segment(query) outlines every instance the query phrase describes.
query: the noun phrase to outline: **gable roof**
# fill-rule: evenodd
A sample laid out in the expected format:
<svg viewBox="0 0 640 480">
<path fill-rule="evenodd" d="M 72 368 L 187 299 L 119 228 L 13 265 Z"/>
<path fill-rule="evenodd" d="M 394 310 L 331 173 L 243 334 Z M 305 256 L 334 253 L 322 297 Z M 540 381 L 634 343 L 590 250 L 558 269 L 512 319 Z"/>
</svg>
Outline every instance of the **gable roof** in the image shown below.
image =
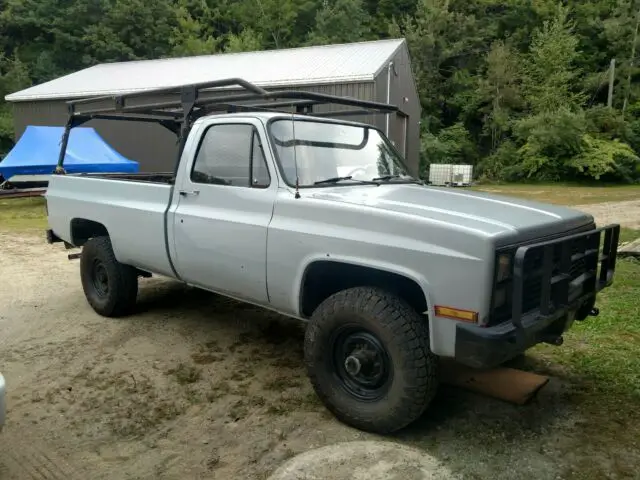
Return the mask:
<svg viewBox="0 0 640 480">
<path fill-rule="evenodd" d="M 399 48 L 407 46 L 403 38 L 386 40 L 274 50 L 134 61 L 99 64 L 59 78 L 5 96 L 6 101 L 24 101 L 66 99 L 97 95 L 113 95 L 229 78 L 241 78 L 260 86 L 286 86 L 365 81 L 373 81 Z"/>
</svg>

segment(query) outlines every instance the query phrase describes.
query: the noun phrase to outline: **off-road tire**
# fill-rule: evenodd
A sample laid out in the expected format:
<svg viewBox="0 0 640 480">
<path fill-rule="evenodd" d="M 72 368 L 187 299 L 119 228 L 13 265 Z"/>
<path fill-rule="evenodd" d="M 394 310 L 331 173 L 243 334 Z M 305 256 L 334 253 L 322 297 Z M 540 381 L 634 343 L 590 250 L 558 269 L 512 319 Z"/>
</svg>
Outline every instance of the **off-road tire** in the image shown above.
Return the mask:
<svg viewBox="0 0 640 480">
<path fill-rule="evenodd" d="M 304 347 L 305 364 L 310 381 L 316 393 L 329 411 L 342 422 L 360 430 L 383 434 L 398 430 L 408 425 L 422 415 L 433 398 L 438 388 L 438 358 L 430 351 L 428 325 L 427 321 L 399 297 L 376 288 L 358 287 L 339 292 L 326 299 L 314 312 L 306 329 Z M 391 365 L 391 377 L 379 398 L 362 399 L 352 393 L 341 377 L 339 362 L 336 358 L 333 337 L 346 328 L 362 329 L 374 335 L 387 353 L 386 357 Z"/>
<path fill-rule="evenodd" d="M 103 236 L 90 239 L 83 247 L 80 262 L 80 270 L 83 289 L 87 300 L 96 313 L 106 317 L 120 317 L 131 313 L 135 307 L 138 289 L 138 273 L 136 269 L 130 266 L 119 263 L 115 257 L 109 237 Z M 96 269 L 100 269 L 101 279 L 106 278 L 105 282 L 97 282 L 96 277 Z M 101 288 L 98 283 L 104 284 L 105 288 Z"/>
</svg>

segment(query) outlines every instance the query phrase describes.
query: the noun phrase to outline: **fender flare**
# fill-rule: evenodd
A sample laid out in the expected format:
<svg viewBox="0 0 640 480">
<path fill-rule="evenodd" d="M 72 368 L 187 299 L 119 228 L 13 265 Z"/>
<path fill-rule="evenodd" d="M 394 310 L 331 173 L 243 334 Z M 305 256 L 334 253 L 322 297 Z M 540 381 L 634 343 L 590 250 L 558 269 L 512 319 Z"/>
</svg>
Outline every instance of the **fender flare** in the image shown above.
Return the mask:
<svg viewBox="0 0 640 480">
<path fill-rule="evenodd" d="M 326 254 L 312 254 L 305 257 L 301 263 L 295 277 L 292 292 L 292 298 L 294 303 L 292 306 L 294 312 L 301 318 L 303 318 L 302 305 L 302 290 L 306 277 L 308 271 L 312 264 L 319 262 L 331 262 L 347 264 L 362 267 L 375 269 L 407 278 L 417 284 L 423 293 L 427 306 L 427 310 L 421 313 L 433 319 L 433 304 L 430 295 L 430 289 L 428 280 L 425 276 L 415 271 L 399 265 L 375 259 L 325 253 Z"/>
</svg>

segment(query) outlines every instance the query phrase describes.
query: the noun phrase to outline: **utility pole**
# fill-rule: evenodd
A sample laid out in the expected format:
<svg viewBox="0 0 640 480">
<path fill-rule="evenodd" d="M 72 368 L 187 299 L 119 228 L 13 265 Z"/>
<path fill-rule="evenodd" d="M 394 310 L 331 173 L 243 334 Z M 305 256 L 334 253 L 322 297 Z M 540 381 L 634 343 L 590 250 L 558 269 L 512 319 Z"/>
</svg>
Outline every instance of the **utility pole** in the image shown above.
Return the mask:
<svg viewBox="0 0 640 480">
<path fill-rule="evenodd" d="M 609 108 L 612 108 L 613 104 L 613 96 L 615 76 L 615 59 L 614 57 L 611 61 L 609 72 L 609 80 L 608 99 L 607 104 Z"/>
<path fill-rule="evenodd" d="M 622 109 L 623 115 L 626 110 L 630 94 L 631 86 L 631 77 L 632 71 L 634 64 L 636 52 L 636 47 L 638 39 L 638 35 L 640 24 L 640 9 L 636 15 L 636 21 L 635 30 L 632 43 L 632 46 L 629 64 L 629 72 L 627 78 L 627 84 L 626 89 L 625 96 Z"/>
</svg>

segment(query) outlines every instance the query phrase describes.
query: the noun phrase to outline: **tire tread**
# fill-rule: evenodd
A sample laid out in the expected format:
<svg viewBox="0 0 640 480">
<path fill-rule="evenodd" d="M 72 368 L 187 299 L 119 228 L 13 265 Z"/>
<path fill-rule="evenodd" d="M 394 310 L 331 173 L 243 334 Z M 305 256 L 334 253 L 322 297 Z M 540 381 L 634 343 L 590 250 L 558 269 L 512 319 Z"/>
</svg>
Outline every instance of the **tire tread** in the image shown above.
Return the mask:
<svg viewBox="0 0 640 480">
<path fill-rule="evenodd" d="M 435 395 L 438 383 L 438 359 L 430 350 L 427 322 L 402 299 L 377 288 L 367 287 L 357 287 L 339 292 L 325 300 L 313 314 L 305 336 L 305 362 L 308 375 L 314 389 L 325 406 L 340 420 L 347 424 L 363 430 L 379 433 L 389 433 L 404 427 L 421 416 Z M 390 410 L 383 415 L 372 418 L 353 408 L 345 408 L 332 402 L 328 395 L 327 388 L 318 372 L 318 348 L 323 348 L 317 341 L 322 338 L 322 331 L 328 320 L 339 312 L 356 310 L 371 321 L 376 321 L 386 330 L 392 333 L 394 340 L 405 353 L 400 364 L 393 367 L 402 369 L 406 383 Z"/>
<path fill-rule="evenodd" d="M 83 288 L 88 301 L 92 307 L 98 314 L 108 317 L 118 317 L 130 314 L 135 308 L 138 290 L 138 274 L 135 268 L 119 263 L 115 256 L 109 236 L 93 237 L 84 245 L 81 260 L 81 272 Z M 108 271 L 110 282 L 108 300 L 103 304 L 98 303 L 91 295 L 91 287 L 87 269 L 88 263 L 96 256 L 100 257 Z"/>
</svg>

